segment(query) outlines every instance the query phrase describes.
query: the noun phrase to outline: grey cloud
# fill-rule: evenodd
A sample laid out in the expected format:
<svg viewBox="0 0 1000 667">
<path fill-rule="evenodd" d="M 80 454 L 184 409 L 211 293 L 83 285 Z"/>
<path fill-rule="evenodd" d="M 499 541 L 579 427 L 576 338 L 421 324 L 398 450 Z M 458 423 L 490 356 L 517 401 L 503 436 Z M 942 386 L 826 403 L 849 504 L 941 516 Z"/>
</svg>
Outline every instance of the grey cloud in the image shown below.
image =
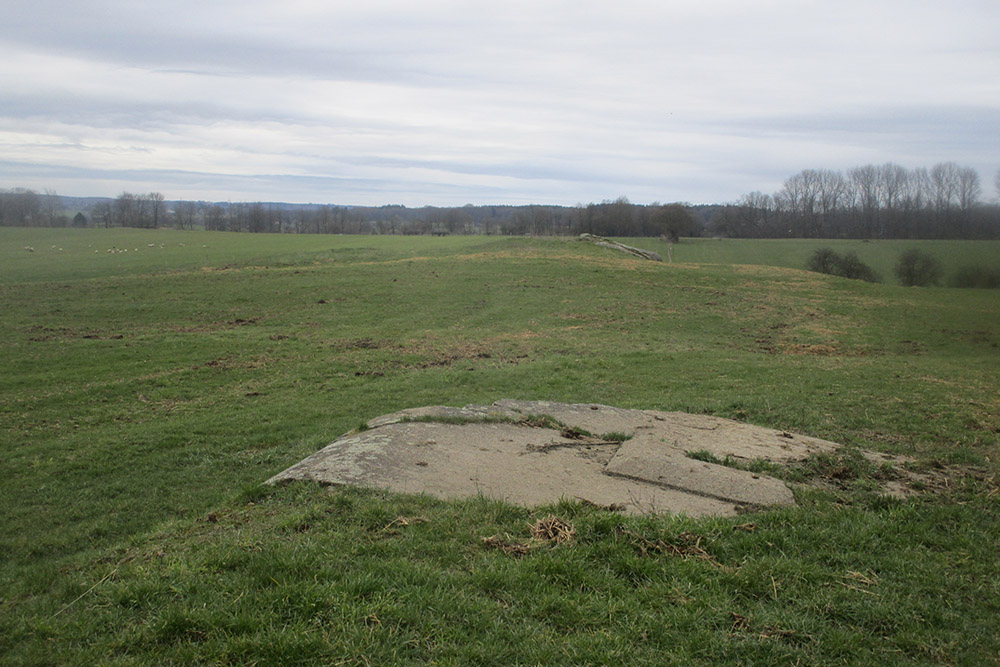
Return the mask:
<svg viewBox="0 0 1000 667">
<path fill-rule="evenodd" d="M 141 170 L 85 169 L 55 165 L 46 165 L 0 160 L 0 179 L 9 180 L 11 175 L 41 177 L 55 184 L 63 181 L 82 182 L 100 182 L 113 181 L 120 184 L 119 190 L 164 191 L 168 198 L 201 198 L 177 193 L 196 190 L 211 193 L 205 198 L 212 201 L 286 201 L 302 203 L 330 203 L 350 205 L 374 205 L 409 200 L 410 205 L 433 203 L 450 204 L 467 203 L 468 191 L 462 186 L 439 182 L 412 182 L 401 188 L 399 182 L 384 179 L 280 174 L 233 175 L 188 171 L 149 169 Z M 489 202 L 492 194 L 499 203 L 506 191 L 499 187 L 486 187 L 482 201 Z M 169 182 L 175 194 L 170 194 L 170 190 L 156 185 Z M 59 188 L 60 194 L 84 194 Z"/>
<path fill-rule="evenodd" d="M 211 2 L 123 3 L 115 1 L 9 0 L 0 28 L 0 129 L 23 163 L 3 168 L 4 185 L 45 186 L 46 175 L 87 188 L 162 178 L 161 189 L 231 188 L 235 193 L 285 189 L 313 200 L 408 196 L 473 201 L 533 198 L 568 203 L 626 195 L 635 200 L 722 201 L 753 189 L 770 190 L 799 169 L 892 161 L 913 165 L 953 159 L 993 173 L 1000 150 L 1000 91 L 993 82 L 1000 55 L 993 31 L 1000 17 L 996 1 L 962 0 L 946 5 L 848 0 L 837 5 L 768 0 L 750 5 L 737 0 L 667 1 L 500 3 L 382 0 L 375 4 L 215 0 Z M 87 159 L 94 144 L 104 151 L 152 150 L 149 166 L 174 167 L 191 156 L 191 169 L 123 170 Z M 32 56 L 37 80 L 18 74 L 17 62 Z M 243 176 L 248 157 L 260 175 Z M 73 79 L 57 70 L 73 64 Z"/>
<path fill-rule="evenodd" d="M 918 160 L 929 161 L 954 160 L 974 163 L 977 167 L 988 169 L 990 163 L 983 159 L 984 154 L 1000 155 L 1000 112 L 995 108 L 976 106 L 928 106 L 872 109 L 863 111 L 853 110 L 836 113 L 782 116 L 747 120 L 726 124 L 726 131 L 741 136 L 756 134 L 778 138 L 785 137 L 813 140 L 820 138 L 845 145 L 864 146 L 887 156 L 887 160 Z M 820 166 L 803 164 L 803 168 Z"/>
</svg>

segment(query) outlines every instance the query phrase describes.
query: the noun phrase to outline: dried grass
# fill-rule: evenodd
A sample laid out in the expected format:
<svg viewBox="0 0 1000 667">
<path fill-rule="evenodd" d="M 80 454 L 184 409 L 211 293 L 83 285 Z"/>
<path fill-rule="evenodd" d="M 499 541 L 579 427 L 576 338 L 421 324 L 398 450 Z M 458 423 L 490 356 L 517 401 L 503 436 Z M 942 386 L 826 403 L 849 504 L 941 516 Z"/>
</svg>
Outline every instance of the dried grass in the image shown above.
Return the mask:
<svg viewBox="0 0 1000 667">
<path fill-rule="evenodd" d="M 481 538 L 481 542 L 485 548 L 499 550 L 509 555 L 520 557 L 528 554 L 531 548 L 528 543 L 511 541 L 500 537 L 497 535 Z"/>
<path fill-rule="evenodd" d="M 545 542 L 551 542 L 557 544 L 563 544 L 572 542 L 576 535 L 575 527 L 571 524 L 555 516 L 550 516 L 545 518 L 537 520 L 530 530 L 532 538 Z"/>
</svg>

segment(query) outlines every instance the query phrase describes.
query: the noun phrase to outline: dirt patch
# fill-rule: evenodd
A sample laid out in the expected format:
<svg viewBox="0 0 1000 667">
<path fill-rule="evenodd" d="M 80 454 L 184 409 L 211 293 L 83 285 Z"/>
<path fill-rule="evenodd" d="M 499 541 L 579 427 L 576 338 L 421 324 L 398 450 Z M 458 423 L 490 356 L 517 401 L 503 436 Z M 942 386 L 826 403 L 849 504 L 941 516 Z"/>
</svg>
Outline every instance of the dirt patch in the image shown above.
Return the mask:
<svg viewBox="0 0 1000 667">
<path fill-rule="evenodd" d="M 967 343 L 979 345 L 987 345 L 995 348 L 1000 346 L 1000 335 L 997 331 L 985 330 L 962 330 L 940 329 L 941 333 L 946 334 L 947 338 L 960 340 Z"/>
<path fill-rule="evenodd" d="M 63 327 L 54 327 L 34 326 L 28 329 L 29 334 L 28 341 L 33 342 L 43 342 L 78 339 L 97 340 L 120 340 L 125 338 L 124 334 L 90 329 L 78 329 Z"/>
<path fill-rule="evenodd" d="M 858 356 L 847 352 L 837 344 L 814 344 L 788 343 L 780 345 L 778 350 L 781 354 L 790 355 L 831 356 Z"/>
<path fill-rule="evenodd" d="M 529 340 L 538 337 L 539 333 L 527 331 L 502 335 L 475 342 L 463 341 L 444 342 L 437 340 L 418 340 L 401 342 L 368 338 L 327 340 L 327 345 L 339 353 L 360 353 L 353 358 L 358 368 L 354 375 L 381 377 L 394 370 L 425 369 L 450 366 L 461 362 L 490 360 L 499 365 L 518 364 L 529 357 L 528 352 L 511 348 L 510 342 Z M 378 352 L 382 354 L 364 355 L 367 351 Z"/>
<path fill-rule="evenodd" d="M 499 550 L 506 554 L 519 557 L 527 555 L 531 549 L 530 543 L 524 542 L 519 542 L 493 535 L 488 537 L 481 538 L 481 543 L 484 548 L 492 550 Z"/>
<path fill-rule="evenodd" d="M 270 357 L 263 355 L 247 359 L 238 359 L 233 355 L 226 355 L 201 364 L 190 367 L 194 370 L 205 368 L 209 368 L 222 371 L 238 369 L 256 369 L 265 368 L 271 361 Z"/>
<path fill-rule="evenodd" d="M 392 345 L 392 344 L 386 341 L 378 341 L 371 338 L 355 338 L 353 339 L 338 339 L 326 342 L 330 347 L 336 351 L 364 350 L 373 349 L 378 349 Z"/>
<path fill-rule="evenodd" d="M 168 330 L 175 333 L 204 333 L 227 330 L 259 324 L 260 318 L 254 317 L 238 317 L 230 320 L 215 321 L 206 323 L 188 326 L 171 326 L 165 328 Z"/>
</svg>

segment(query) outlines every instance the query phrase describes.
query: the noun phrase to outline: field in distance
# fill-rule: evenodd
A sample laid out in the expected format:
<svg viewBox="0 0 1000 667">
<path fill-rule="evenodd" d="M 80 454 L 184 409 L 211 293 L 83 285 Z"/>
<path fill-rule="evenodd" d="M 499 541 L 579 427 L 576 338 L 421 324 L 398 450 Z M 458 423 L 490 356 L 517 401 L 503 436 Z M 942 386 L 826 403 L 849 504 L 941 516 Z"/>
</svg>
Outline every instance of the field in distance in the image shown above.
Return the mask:
<svg viewBox="0 0 1000 667">
<path fill-rule="evenodd" d="M 1000 241 L 930 240 L 888 240 L 802 239 L 723 239 L 695 238 L 683 240 L 669 251 L 674 262 L 685 263 L 766 265 L 796 269 L 803 269 L 812 253 L 819 248 L 830 248 L 839 254 L 856 253 L 860 260 L 874 269 L 887 284 L 899 284 L 893 270 L 902 253 L 915 249 L 935 258 L 940 264 L 943 271 L 943 285 L 962 266 L 1000 267 Z M 617 239 L 623 242 L 656 251 L 666 260 L 668 256 L 668 243 L 657 239 Z"/>
<path fill-rule="evenodd" d="M 673 249 L 674 264 L 646 262 L 569 239 L 274 236 L 172 231 L 0 229 L 0 341 L 5 363 L 0 385 L 0 663 L 75 663 L 547 663 L 991 663 L 1000 657 L 997 633 L 1000 557 L 1000 306 L 996 291 L 869 284 L 796 270 L 820 243 L 844 252 L 846 242 L 685 240 Z M 621 516 L 574 500 L 533 511 L 485 498 L 463 502 L 298 484 L 262 490 L 259 483 L 374 416 L 420 405 L 484 403 L 507 397 L 708 413 L 917 459 L 917 466 L 946 472 L 949 484 L 904 501 L 873 493 L 884 470 L 844 453 L 776 474 L 818 482 L 819 490 L 795 487 L 799 507 L 723 519 Z M 896 255 L 913 242 L 857 243 L 859 254 L 889 277 Z M 532 539 L 529 527 L 551 514 L 575 526 L 575 538 L 561 545 Z M 1000 245 L 920 243 L 948 257 L 996 262 Z"/>
</svg>

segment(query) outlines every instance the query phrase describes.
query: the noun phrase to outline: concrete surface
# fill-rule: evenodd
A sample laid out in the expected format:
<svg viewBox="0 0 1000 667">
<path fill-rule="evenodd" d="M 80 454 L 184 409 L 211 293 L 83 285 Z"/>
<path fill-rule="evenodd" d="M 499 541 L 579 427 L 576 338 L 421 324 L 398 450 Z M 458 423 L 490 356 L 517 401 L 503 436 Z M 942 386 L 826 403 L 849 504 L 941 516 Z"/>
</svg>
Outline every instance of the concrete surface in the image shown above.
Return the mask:
<svg viewBox="0 0 1000 667">
<path fill-rule="evenodd" d="M 553 503 L 567 497 L 635 513 L 678 513 L 690 515 L 731 515 L 745 509 L 795 504 L 791 490 L 779 479 L 690 458 L 687 453 L 699 452 L 746 461 L 762 458 L 781 464 L 839 448 L 835 443 L 704 415 L 627 409 L 595 404 L 569 404 L 538 401 L 501 400 L 491 405 L 458 407 L 434 406 L 406 410 L 370 420 L 365 431 L 348 434 L 267 481 L 272 484 L 301 479 L 336 485 L 358 485 L 451 498 L 481 495 L 529 506 Z M 550 427 L 542 427 L 532 416 L 545 416 Z M 629 438 L 621 443 L 605 435 L 624 434 Z M 591 433 L 582 437 L 573 428 Z"/>
</svg>

